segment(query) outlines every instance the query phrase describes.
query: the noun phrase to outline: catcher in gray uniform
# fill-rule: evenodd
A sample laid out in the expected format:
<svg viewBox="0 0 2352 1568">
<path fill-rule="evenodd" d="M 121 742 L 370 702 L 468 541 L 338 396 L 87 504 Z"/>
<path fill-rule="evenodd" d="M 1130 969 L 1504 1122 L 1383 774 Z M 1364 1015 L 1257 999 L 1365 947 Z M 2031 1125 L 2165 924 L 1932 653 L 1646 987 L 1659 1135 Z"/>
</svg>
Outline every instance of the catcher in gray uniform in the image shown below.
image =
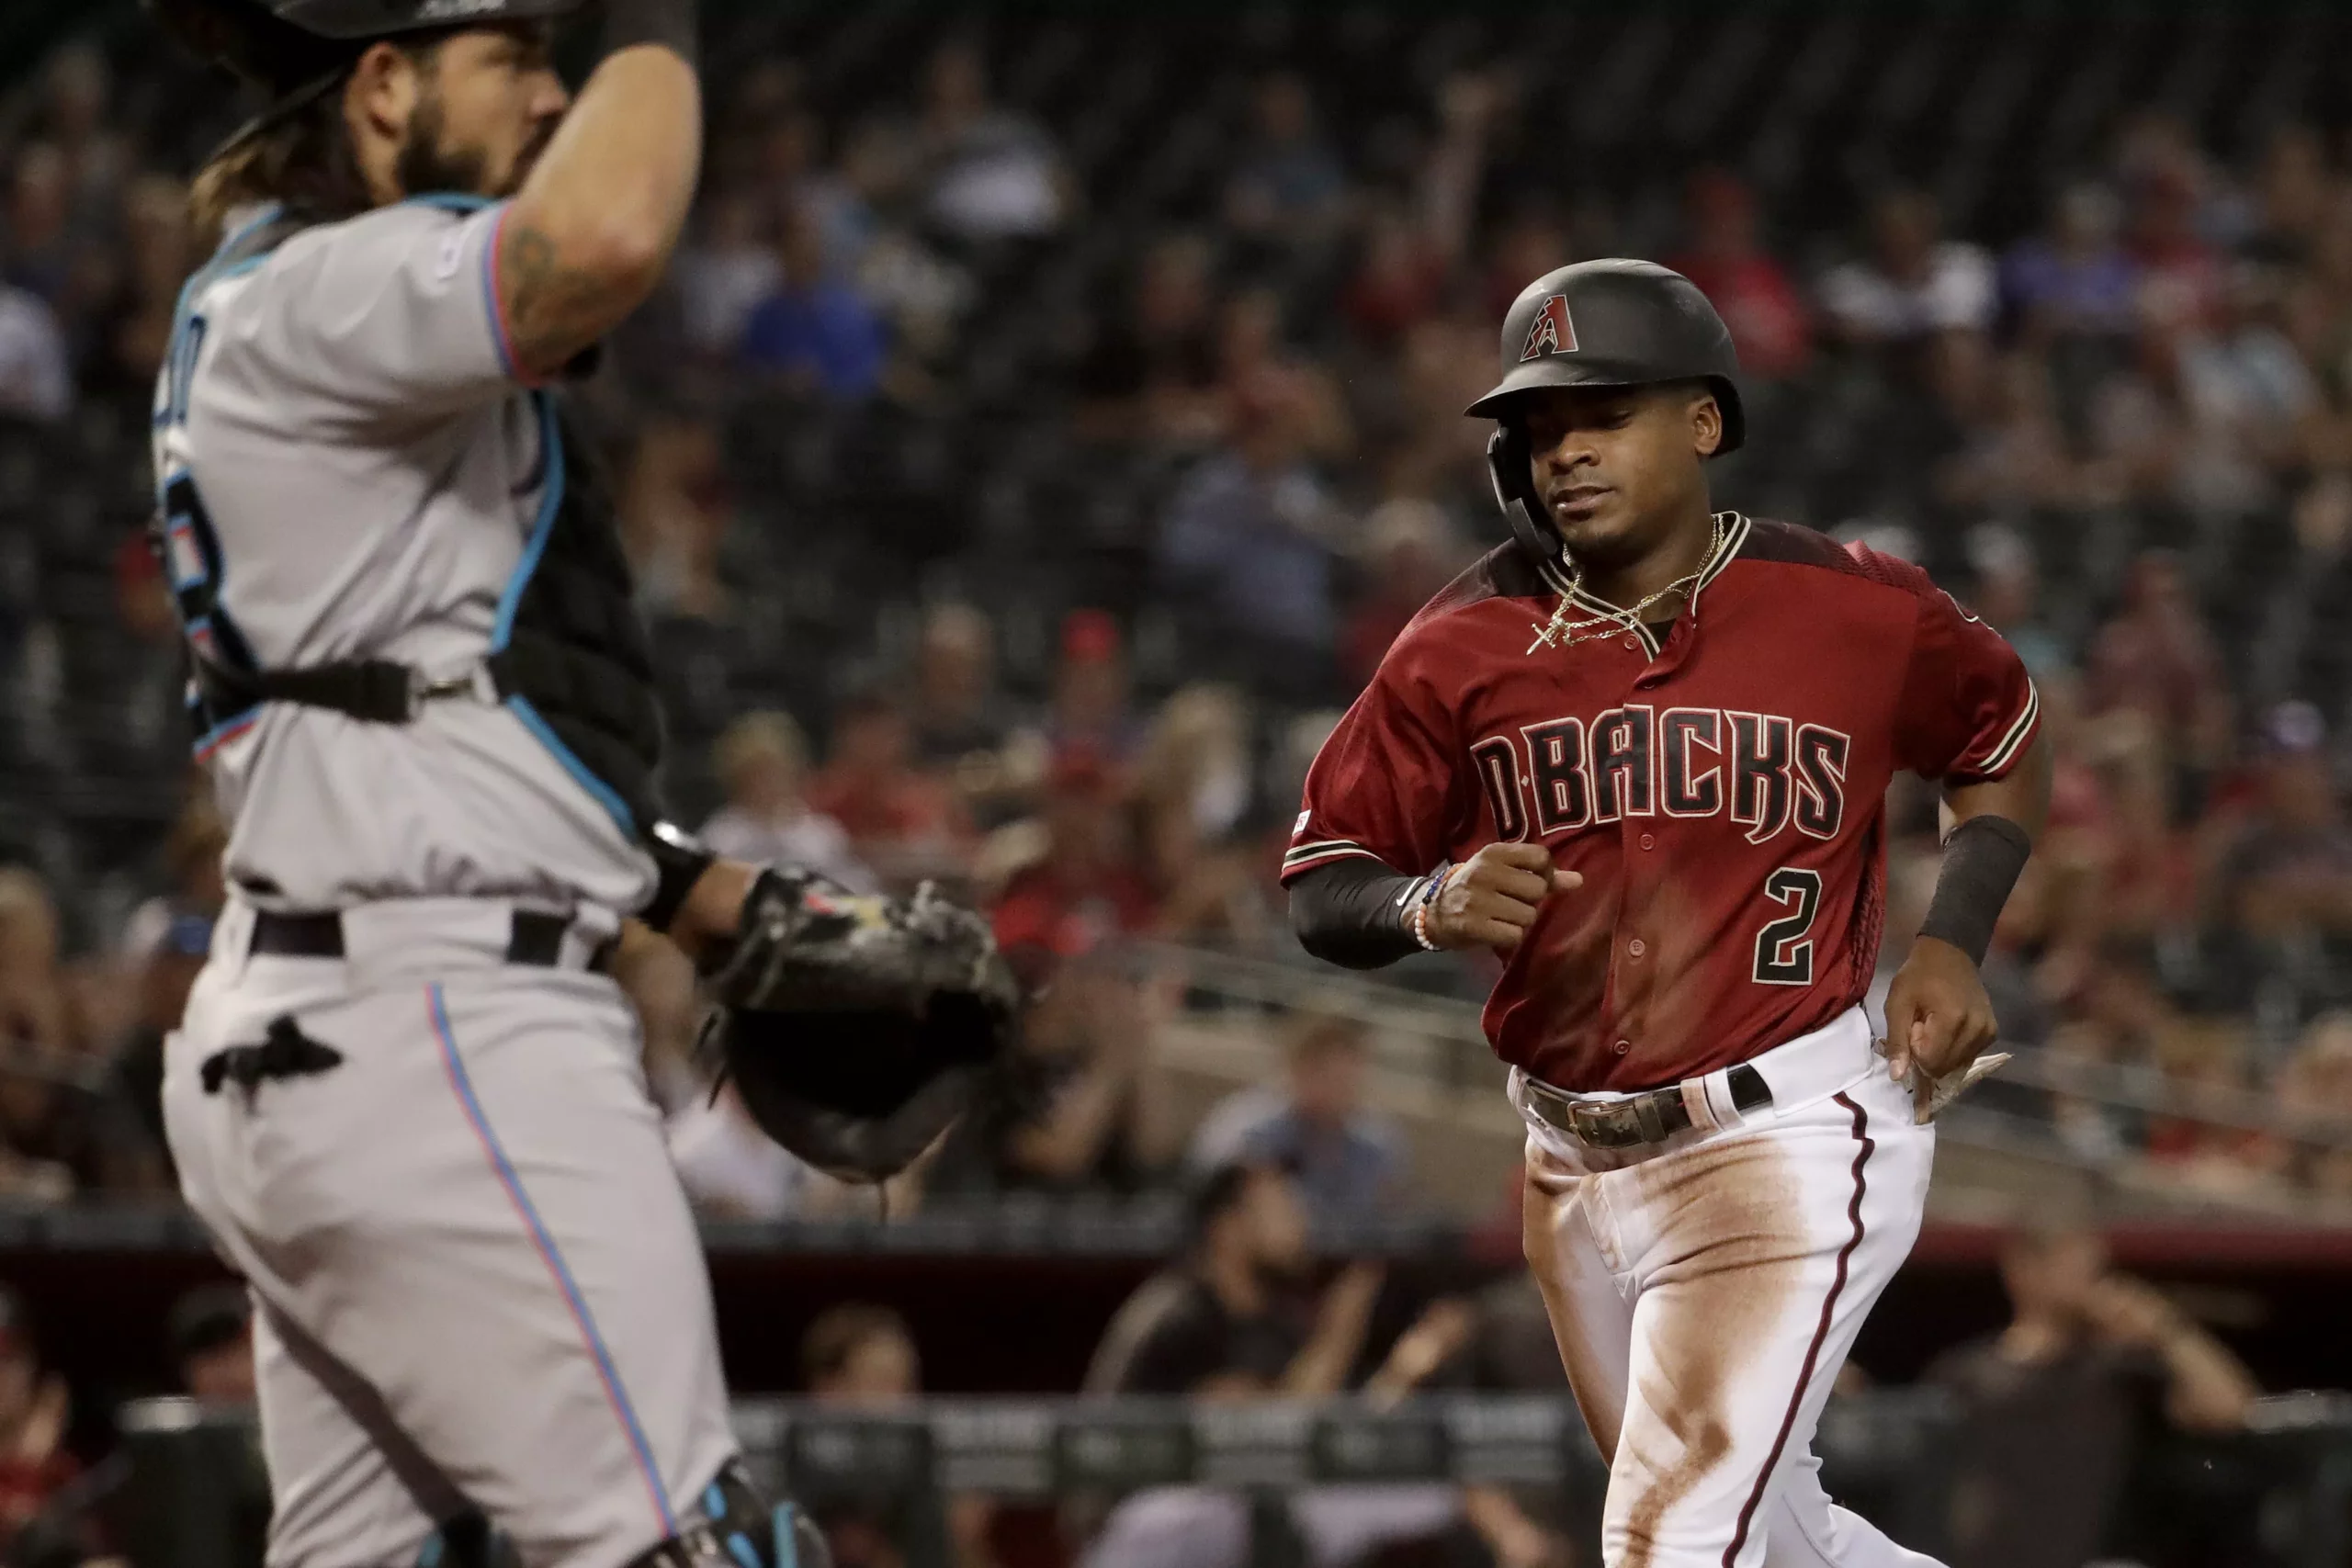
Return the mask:
<svg viewBox="0 0 2352 1568">
<path fill-rule="evenodd" d="M 173 31 L 260 91 L 267 107 L 198 175 L 194 205 L 220 250 L 187 285 L 156 400 L 157 542 L 187 636 L 196 742 L 230 821 L 229 905 L 165 1062 L 164 1115 L 188 1200 L 254 1294 L 274 1568 L 390 1568 L 499 1560 L 538 1568 L 813 1568 L 823 1550 L 791 1511 L 756 1499 L 737 1461 L 699 1243 L 645 1088 L 635 1016 L 605 968 L 627 919 L 664 933 L 699 964 L 721 1003 L 710 1039 L 763 1124 L 806 1159 L 844 1175 L 879 1179 L 907 1163 L 951 1121 L 1010 1026 L 1014 988 L 980 921 L 926 893 L 905 904 L 854 898 L 802 873 L 722 862 L 660 821 L 661 717 L 605 483 L 566 423 L 559 386 L 651 291 L 678 240 L 698 171 L 701 116 L 693 0 L 606 0 L 605 55 L 574 100 L 550 64 L 548 29 L 581 0 L 150 0 Z"/>
</svg>

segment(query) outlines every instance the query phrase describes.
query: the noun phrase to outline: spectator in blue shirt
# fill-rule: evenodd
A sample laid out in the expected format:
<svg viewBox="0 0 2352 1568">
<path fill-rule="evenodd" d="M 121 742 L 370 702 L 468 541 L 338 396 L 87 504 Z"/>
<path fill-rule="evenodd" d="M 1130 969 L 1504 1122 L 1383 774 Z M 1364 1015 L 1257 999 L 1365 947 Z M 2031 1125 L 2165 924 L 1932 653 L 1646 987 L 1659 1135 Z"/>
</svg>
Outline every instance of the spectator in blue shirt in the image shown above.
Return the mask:
<svg viewBox="0 0 2352 1568">
<path fill-rule="evenodd" d="M 2122 338 L 2136 330 L 2141 270 L 2118 240 L 2120 207 L 2112 194 L 2097 186 L 2077 185 L 2062 193 L 2054 206 L 2048 233 L 2024 239 L 2004 258 L 2002 284 L 2007 305 L 2029 333 Z"/>
<path fill-rule="evenodd" d="M 1213 1108 L 1196 1131 L 1188 1156 L 1195 1169 L 1212 1169 L 1235 1161 L 1278 1168 L 1292 1177 L 1311 1216 L 1325 1223 L 1365 1220 L 1393 1212 L 1402 1192 L 1408 1167 L 1402 1139 L 1392 1122 L 1363 1106 L 1368 1047 L 1363 1026 L 1350 1019 L 1309 1013 L 1299 1019 L 1289 1044 L 1288 1083 L 1283 1088 L 1256 1087 L 1236 1092 Z"/>
<path fill-rule="evenodd" d="M 1158 547 L 1158 573 L 1177 600 L 1198 618 L 1202 657 L 1213 664 L 1238 661 L 1245 668 L 1226 671 L 1295 701 L 1312 701 L 1329 694 L 1337 626 L 1337 543 L 1346 520 L 1307 457 L 1311 393 L 1294 370 L 1269 369 L 1255 373 L 1236 399 L 1232 446 L 1202 460 L 1180 483 L 1164 518 Z"/>
<path fill-rule="evenodd" d="M 1239 235 L 1293 244 L 1312 243 L 1329 236 L 1344 212 L 1348 182 L 1346 167 L 1316 125 L 1312 95 L 1306 79 L 1292 72 L 1275 72 L 1258 83 L 1252 107 L 1254 137 L 1233 172 L 1226 197 L 1227 224 Z"/>
<path fill-rule="evenodd" d="M 784 276 L 779 288 L 752 310 L 743 333 L 739 356 L 746 368 L 779 376 L 836 400 L 852 401 L 868 397 L 876 389 L 887 362 L 887 334 L 879 313 L 849 284 L 828 274 L 823 233 L 808 215 L 797 209 L 788 219 L 777 248 Z"/>
</svg>

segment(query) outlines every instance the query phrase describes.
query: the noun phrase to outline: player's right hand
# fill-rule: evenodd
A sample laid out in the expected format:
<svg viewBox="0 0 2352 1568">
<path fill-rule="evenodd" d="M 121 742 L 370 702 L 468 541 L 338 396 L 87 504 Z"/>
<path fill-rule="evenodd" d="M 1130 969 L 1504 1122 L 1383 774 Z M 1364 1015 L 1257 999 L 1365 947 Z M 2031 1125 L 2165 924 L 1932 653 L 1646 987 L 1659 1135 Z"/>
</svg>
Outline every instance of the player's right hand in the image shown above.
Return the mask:
<svg viewBox="0 0 2352 1568">
<path fill-rule="evenodd" d="M 1485 947 L 1507 954 L 1517 947 L 1548 897 L 1581 887 L 1582 874 L 1555 868 L 1550 852 L 1540 843 L 1503 842 L 1487 845 L 1452 871 L 1428 912 L 1424 924 L 1430 941 L 1442 949 L 1460 950 Z"/>
</svg>

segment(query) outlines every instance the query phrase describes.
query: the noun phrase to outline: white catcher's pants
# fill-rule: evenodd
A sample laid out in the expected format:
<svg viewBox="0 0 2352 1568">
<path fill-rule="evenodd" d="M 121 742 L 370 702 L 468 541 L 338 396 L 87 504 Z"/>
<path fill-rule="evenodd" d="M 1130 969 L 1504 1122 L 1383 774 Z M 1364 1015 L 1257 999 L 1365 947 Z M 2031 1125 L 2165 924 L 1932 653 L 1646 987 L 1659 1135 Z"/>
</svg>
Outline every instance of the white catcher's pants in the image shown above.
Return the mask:
<svg viewBox="0 0 2352 1568">
<path fill-rule="evenodd" d="M 1511 1091 L 1528 1123 L 1524 1243 L 1584 1418 L 1611 1468 L 1601 1543 L 1607 1568 L 1935 1568 L 1827 1498 L 1810 1447 L 1820 1412 L 1867 1313 L 1910 1249 L 1920 1224 L 1932 1161 L 1933 1128 L 1914 1125 L 1909 1100 L 1871 1049 L 1870 1027 L 1859 1010 L 1755 1059 L 1775 1104 L 1738 1120 L 1718 1075 L 1687 1096 L 1718 1121 L 1637 1150 L 1592 1151 L 1525 1111 L 1523 1081 L 1515 1073 Z"/>
<path fill-rule="evenodd" d="M 635 1015 L 613 982 L 579 967 L 535 968 L 503 962 L 512 911 L 494 901 L 419 899 L 368 906 L 345 916 L 345 960 L 246 956 L 253 912 L 232 904 L 166 1055 L 165 1119 L 187 1198 L 255 1294 L 263 1442 L 273 1491 L 270 1568 L 409 1568 L 440 1523 L 478 1509 L 513 1538 L 527 1568 L 616 1568 L 674 1532 L 734 1450 L 700 1243 L 643 1079 Z M 205 1091 L 200 1066 L 221 1048 L 262 1043 L 273 1020 L 287 1016 L 344 1059 L 328 1073 Z"/>
</svg>

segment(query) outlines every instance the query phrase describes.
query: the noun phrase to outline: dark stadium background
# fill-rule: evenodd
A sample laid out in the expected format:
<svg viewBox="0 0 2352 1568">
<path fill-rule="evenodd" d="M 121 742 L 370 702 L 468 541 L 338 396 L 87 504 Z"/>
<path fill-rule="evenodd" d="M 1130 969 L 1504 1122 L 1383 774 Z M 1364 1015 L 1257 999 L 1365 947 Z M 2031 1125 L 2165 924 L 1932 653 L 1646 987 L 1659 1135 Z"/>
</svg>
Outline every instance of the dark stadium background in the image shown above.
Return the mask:
<svg viewBox="0 0 2352 1568">
<path fill-rule="evenodd" d="M 2152 1563 L 2346 1562 L 2342 1396 L 2352 1365 L 2352 13 L 2335 6 L 2073 4 L 1528 6 L 808 6 L 710 0 L 711 150 L 696 229 L 668 288 L 579 397 L 611 446 L 670 704 L 679 815 L 852 860 L 885 886 L 944 875 L 1069 996 L 1024 1091 L 888 1205 L 763 1163 L 698 1091 L 676 976 L 645 981 L 656 1075 L 709 1228 L 723 1337 L 740 1393 L 799 1394 L 809 1325 L 846 1303 L 901 1314 L 931 1393 L 1073 1393 L 1114 1312 L 1173 1254 L 1207 1112 L 1279 1140 L 1301 1060 L 1321 1060 L 1381 1190 L 1317 1209 L 1324 1263 L 1388 1262 L 1363 1369 L 1432 1302 L 1512 1277 L 1514 1134 L 1469 1010 L 1483 976 L 1449 960 L 1406 964 L 1371 989 L 1311 965 L 1284 931 L 1272 876 L 1311 748 L 1414 604 L 1499 533 L 1463 404 L 1489 380 L 1500 305 L 1537 271 L 1589 254 L 1643 254 L 1686 266 L 1730 317 L 1749 371 L 1750 448 L 1717 469 L 1721 500 L 1909 556 L 2013 637 L 2035 671 L 2062 761 L 2057 820 L 1987 967 L 2018 1064 L 1950 1116 L 1928 1234 L 1861 1340 L 1854 1410 L 1949 1420 L 1951 1355 L 2009 1321 L 1998 1261 L 2018 1232 L 2085 1231 L 2240 1358 L 2267 1393 L 2239 1449 L 2195 1450 L 2187 1523 Z M 153 1055 L 209 930 L 217 834 L 187 772 L 174 644 L 141 546 L 156 316 L 198 255 L 173 219 L 183 180 L 238 118 L 221 85 L 174 58 L 128 4 L 0 6 L 0 1351 L 71 1384 L 70 1453 L 85 1474 L 108 1474 L 119 1402 L 177 1391 L 174 1308 L 220 1270 L 172 1198 L 152 1122 Z M 1934 854 L 1933 801 L 1906 788 L 1891 804 L 1891 930 L 1915 926 Z M 1099 1089 L 1116 1110 L 1043 1165 L 1021 1140 Z M 1006 1528 L 1006 1562 L 1057 1561 L 1050 1513 Z M 845 820 L 831 838 L 762 805 L 779 788 Z M 2151 1432 L 2134 1497 L 2192 1462 Z M 940 107 L 943 53 L 964 70 L 961 116 Z M 2281 1432 L 2336 1460 L 2282 1459 Z"/>
</svg>

